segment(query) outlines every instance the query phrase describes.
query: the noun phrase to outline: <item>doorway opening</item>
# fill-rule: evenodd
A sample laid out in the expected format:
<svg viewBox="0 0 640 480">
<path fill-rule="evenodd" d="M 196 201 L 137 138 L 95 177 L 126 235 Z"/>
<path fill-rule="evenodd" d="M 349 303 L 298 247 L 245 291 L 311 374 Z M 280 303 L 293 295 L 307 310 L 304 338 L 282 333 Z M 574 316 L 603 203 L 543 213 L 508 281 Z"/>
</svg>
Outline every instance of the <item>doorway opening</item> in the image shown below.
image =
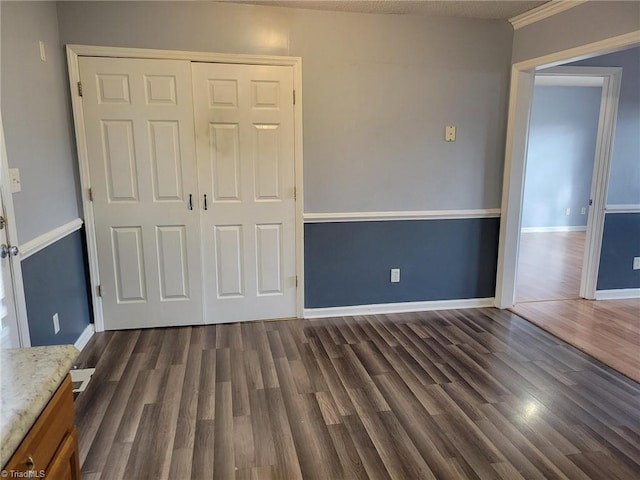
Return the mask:
<svg viewBox="0 0 640 480">
<path fill-rule="evenodd" d="M 589 260 L 585 256 L 585 246 L 587 242 L 592 184 L 598 181 L 597 145 L 608 141 L 604 136 L 613 133 L 600 124 L 601 113 L 608 101 L 603 87 L 605 74 L 614 73 L 591 67 L 559 67 L 538 71 L 535 76 L 527 146 L 516 291 L 515 304 L 522 303 L 580 298 L 583 264 Z"/>
</svg>

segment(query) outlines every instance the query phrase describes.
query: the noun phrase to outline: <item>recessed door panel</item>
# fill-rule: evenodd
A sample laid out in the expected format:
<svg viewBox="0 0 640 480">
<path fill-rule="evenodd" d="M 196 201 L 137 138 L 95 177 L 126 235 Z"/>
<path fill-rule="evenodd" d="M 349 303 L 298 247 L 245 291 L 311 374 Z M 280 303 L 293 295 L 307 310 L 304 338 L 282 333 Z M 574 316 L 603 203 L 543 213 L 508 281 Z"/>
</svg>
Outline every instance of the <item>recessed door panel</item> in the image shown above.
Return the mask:
<svg viewBox="0 0 640 480">
<path fill-rule="evenodd" d="M 240 180 L 241 168 L 239 154 L 240 147 L 239 142 L 239 126 L 236 124 L 211 124 L 209 128 L 209 140 L 212 177 L 213 193 L 215 201 L 236 201 L 240 200 Z"/>
<path fill-rule="evenodd" d="M 147 297 L 146 290 L 145 265 L 143 252 L 142 227 L 116 227 L 112 229 L 112 254 L 116 275 L 116 283 L 117 299 L 118 303 L 145 302 Z"/>
<path fill-rule="evenodd" d="M 176 80 L 175 76 L 151 75 L 145 75 L 145 89 L 146 103 L 150 105 L 175 105 L 177 96 L 176 89 Z"/>
<path fill-rule="evenodd" d="M 150 121 L 149 126 L 149 148 L 153 173 L 153 180 L 154 200 L 159 201 L 182 201 L 182 173 L 180 152 L 179 126 L 177 121 Z"/>
<path fill-rule="evenodd" d="M 215 226 L 215 239 L 218 288 L 218 298 L 233 297 L 243 296 L 243 262 L 242 225 Z"/>
<path fill-rule="evenodd" d="M 256 201 L 267 200 L 278 200 L 280 196 L 279 173 L 279 135 L 280 131 L 278 125 L 254 125 L 255 141 L 254 153 L 255 157 L 255 172 L 254 176 L 255 186 L 255 197 Z"/>
<path fill-rule="evenodd" d="M 184 300 L 189 298 L 188 258 L 185 226 L 181 225 L 177 226 L 158 226 L 156 229 L 158 264 L 160 283 L 161 300 L 165 301 L 172 300 Z"/>
<path fill-rule="evenodd" d="M 266 295 L 283 294 L 282 287 L 283 283 L 281 263 L 282 247 L 281 235 L 282 229 L 282 224 L 265 224 L 256 226 L 256 235 L 257 281 L 257 295 Z"/>
<path fill-rule="evenodd" d="M 134 146 L 133 123 L 128 120 L 111 120 L 102 122 L 102 138 L 104 165 L 106 173 L 108 196 L 109 202 L 129 202 L 138 200 L 138 181 Z"/>
<path fill-rule="evenodd" d="M 96 74 L 98 104 L 129 104 L 130 102 L 129 75 L 125 74 Z"/>
<path fill-rule="evenodd" d="M 238 82 L 234 79 L 213 79 L 209 81 L 209 107 L 236 108 L 238 105 Z"/>
<path fill-rule="evenodd" d="M 252 81 L 252 104 L 254 108 L 279 108 L 280 88 L 280 82 L 276 81 Z"/>
</svg>

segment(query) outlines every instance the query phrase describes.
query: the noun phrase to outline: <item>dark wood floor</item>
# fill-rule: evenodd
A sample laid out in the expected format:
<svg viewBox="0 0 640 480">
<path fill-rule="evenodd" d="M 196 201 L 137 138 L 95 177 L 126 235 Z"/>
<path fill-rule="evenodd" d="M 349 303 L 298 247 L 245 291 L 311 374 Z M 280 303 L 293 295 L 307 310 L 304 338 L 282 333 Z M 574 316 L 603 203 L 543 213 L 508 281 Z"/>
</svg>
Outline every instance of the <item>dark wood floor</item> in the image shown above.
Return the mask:
<svg viewBox="0 0 640 480">
<path fill-rule="evenodd" d="M 297 479 L 383 478 L 404 479 L 636 479 L 640 470 L 640 386 L 508 311 L 481 309 L 306 321 L 302 320 L 101 333 L 96 335 L 79 360 L 79 367 L 96 367 L 94 379 L 76 401 L 83 479 L 201 479 Z"/>
</svg>

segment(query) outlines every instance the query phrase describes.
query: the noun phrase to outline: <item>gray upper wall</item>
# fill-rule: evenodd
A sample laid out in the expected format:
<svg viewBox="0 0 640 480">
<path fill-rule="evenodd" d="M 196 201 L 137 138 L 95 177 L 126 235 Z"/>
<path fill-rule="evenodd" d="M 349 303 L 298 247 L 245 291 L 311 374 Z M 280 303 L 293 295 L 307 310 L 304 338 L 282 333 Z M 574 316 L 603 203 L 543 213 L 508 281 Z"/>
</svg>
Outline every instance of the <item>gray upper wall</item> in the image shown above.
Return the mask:
<svg viewBox="0 0 640 480">
<path fill-rule="evenodd" d="M 62 2 L 57 5 L 61 43 L 238 53 L 290 55 L 303 57 L 304 163 L 305 212 L 383 211 L 493 208 L 500 207 L 512 30 L 507 21 L 497 21 L 389 15 L 353 14 L 206 2 Z M 457 125 L 457 142 L 444 143 L 444 126 Z"/>
<path fill-rule="evenodd" d="M 607 205 L 640 205 L 640 46 L 627 50 L 597 57 L 571 64 L 578 66 L 623 67 L 621 83 L 617 118 L 614 139 L 607 199 Z"/>
<path fill-rule="evenodd" d="M 640 2 L 634 1 L 599 1 L 591 0 L 553 16 L 518 29 L 514 33 L 512 61 L 516 63 L 579 46 L 640 30 Z"/>
<path fill-rule="evenodd" d="M 79 217 L 78 181 L 68 96 L 68 85 L 63 50 L 59 42 L 56 5 L 52 2 L 11 2 L 1 1 L 0 6 L 2 10 L 1 21 L 1 50 L 2 115 L 9 167 L 20 169 L 22 191 L 13 195 L 19 243 L 23 243 Z M 39 39 L 45 42 L 47 61 L 41 62 L 39 50 Z"/>
<path fill-rule="evenodd" d="M 535 86 L 530 121 L 522 215 L 522 227 L 587 226 L 587 215 L 580 212 L 582 208 L 588 208 L 593 171 L 602 87 L 597 87 Z M 568 207 L 571 214 L 565 214 Z"/>
</svg>

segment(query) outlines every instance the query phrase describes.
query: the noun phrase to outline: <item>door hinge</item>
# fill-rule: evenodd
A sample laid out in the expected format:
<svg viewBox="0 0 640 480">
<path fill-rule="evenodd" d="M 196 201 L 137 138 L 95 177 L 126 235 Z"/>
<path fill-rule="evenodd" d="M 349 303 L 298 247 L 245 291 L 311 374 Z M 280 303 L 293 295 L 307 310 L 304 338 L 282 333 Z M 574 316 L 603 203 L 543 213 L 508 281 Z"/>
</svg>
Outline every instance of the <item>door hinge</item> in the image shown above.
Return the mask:
<svg viewBox="0 0 640 480">
<path fill-rule="evenodd" d="M 293 103 L 295 106 L 296 102 L 296 92 L 297 91 L 293 90 Z"/>
<path fill-rule="evenodd" d="M 88 195 L 89 201 L 93 202 L 93 197 L 92 188 L 88 188 Z"/>
<path fill-rule="evenodd" d="M 83 91 L 82 82 L 78 81 L 77 84 L 78 92 L 78 94 L 81 98 L 83 95 Z"/>
<path fill-rule="evenodd" d="M 102 290 L 101 285 L 97 285 L 96 288 L 96 296 L 98 297 L 102 297 Z"/>
<path fill-rule="evenodd" d="M 293 190 L 293 196 L 294 200 L 297 200 L 297 187 L 294 187 Z"/>
<path fill-rule="evenodd" d="M 299 279 L 297 275 L 296 274 L 295 281 L 296 288 L 298 288 L 299 283 Z"/>
</svg>

